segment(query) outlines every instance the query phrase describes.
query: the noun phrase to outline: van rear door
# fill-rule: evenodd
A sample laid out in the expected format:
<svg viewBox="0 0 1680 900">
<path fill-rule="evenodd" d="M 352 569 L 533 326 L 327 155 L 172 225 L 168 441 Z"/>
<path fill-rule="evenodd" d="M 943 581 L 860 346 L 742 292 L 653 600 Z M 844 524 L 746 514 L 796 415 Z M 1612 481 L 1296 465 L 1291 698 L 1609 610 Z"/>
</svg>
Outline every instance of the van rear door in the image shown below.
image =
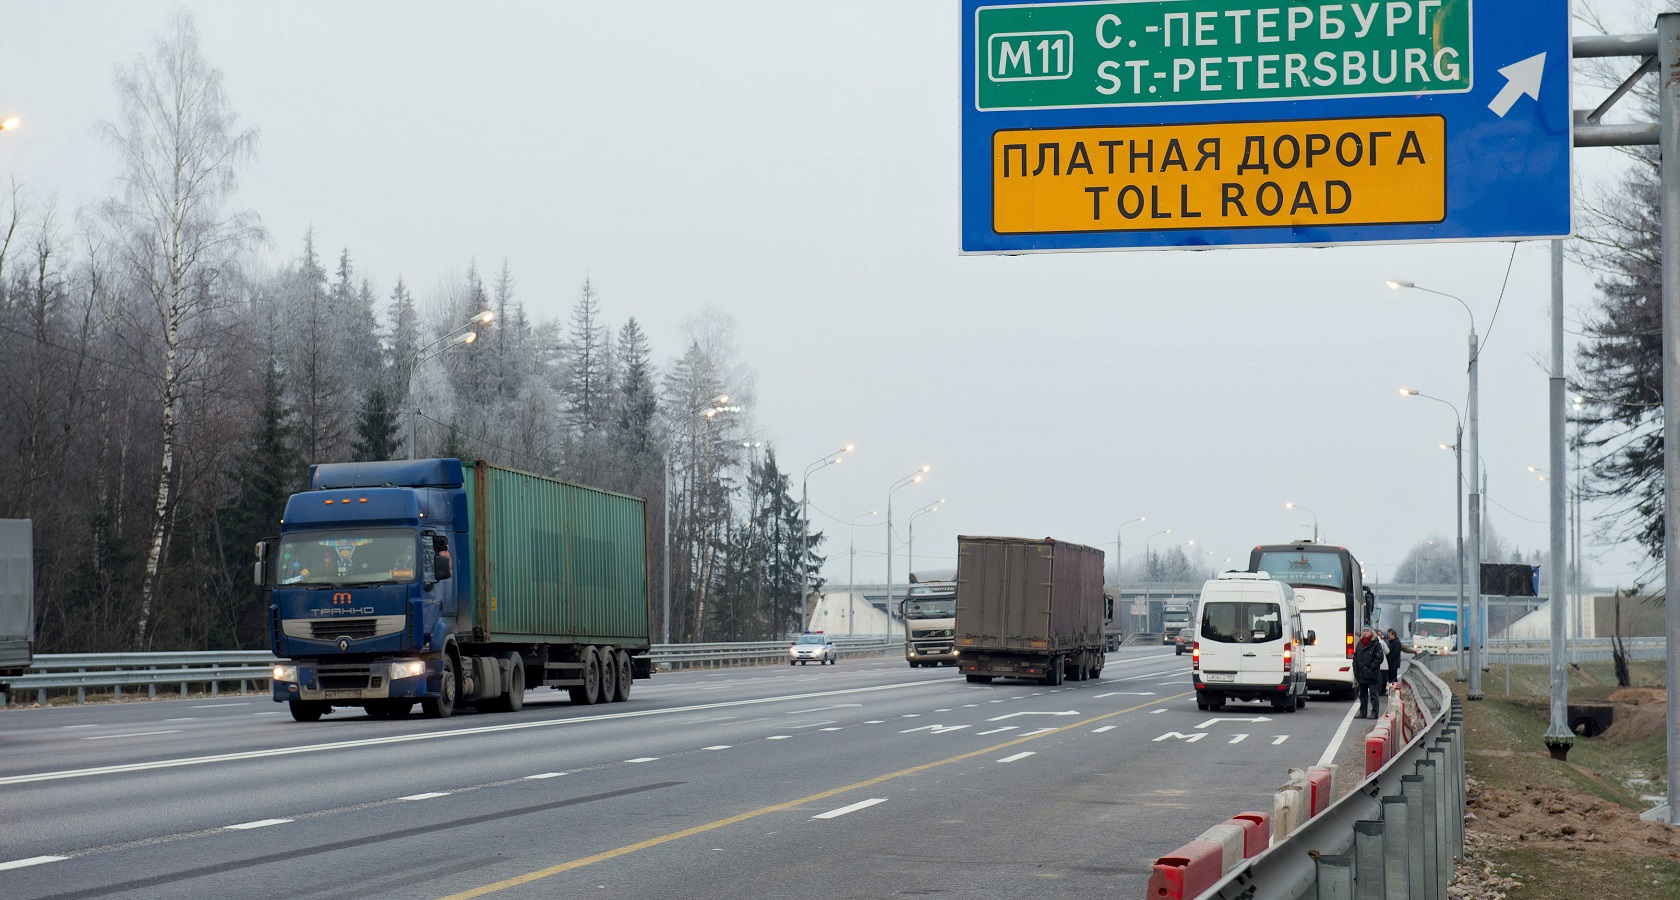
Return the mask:
<svg viewBox="0 0 1680 900">
<path fill-rule="evenodd" d="M 1282 607 L 1274 593 L 1245 590 L 1203 603 L 1202 626 L 1199 638 L 1203 643 L 1203 670 L 1209 684 L 1224 680 L 1213 677 L 1214 666 L 1209 664 L 1210 655 L 1218 660 L 1217 670 L 1234 671 L 1232 683 L 1250 685 L 1262 684 L 1275 685 L 1281 681 L 1283 651 L 1286 643 L 1283 639 Z M 1218 646 L 1214 653 L 1209 653 L 1209 642 Z"/>
</svg>

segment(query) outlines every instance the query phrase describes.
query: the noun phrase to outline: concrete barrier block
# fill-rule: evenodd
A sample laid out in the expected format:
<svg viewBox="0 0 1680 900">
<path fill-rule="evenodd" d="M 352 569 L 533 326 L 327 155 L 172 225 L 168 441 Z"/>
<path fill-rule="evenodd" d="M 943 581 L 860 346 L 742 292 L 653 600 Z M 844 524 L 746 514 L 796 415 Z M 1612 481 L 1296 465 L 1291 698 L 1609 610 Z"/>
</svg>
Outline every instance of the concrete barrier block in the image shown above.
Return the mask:
<svg viewBox="0 0 1680 900">
<path fill-rule="evenodd" d="M 1368 733 L 1365 739 L 1365 774 L 1367 778 L 1381 768 L 1387 759 L 1388 743 L 1386 730 L 1379 726 Z"/>
<path fill-rule="evenodd" d="M 1222 866 L 1223 848 L 1219 845 L 1197 840 L 1189 842 L 1171 853 L 1158 858 L 1153 867 L 1146 894 L 1152 900 L 1189 900 L 1200 895 L 1219 881 L 1223 874 Z"/>
<path fill-rule="evenodd" d="M 1274 794 L 1274 801 L 1272 825 L 1272 836 L 1274 842 L 1284 839 L 1302 823 L 1305 804 L 1305 798 L 1300 787 L 1290 786 Z"/>
<path fill-rule="evenodd" d="M 1307 774 L 1310 786 L 1308 813 L 1309 818 L 1318 815 L 1328 806 L 1332 797 L 1332 775 L 1329 771 L 1316 767 L 1309 770 Z"/>
<path fill-rule="evenodd" d="M 1211 827 L 1195 840 L 1220 845 L 1223 849 L 1221 868 L 1222 873 L 1228 872 L 1244 859 L 1244 828 L 1228 821 Z"/>
<path fill-rule="evenodd" d="M 1240 824 L 1244 827 L 1245 837 L 1244 858 L 1252 857 L 1270 847 L 1271 825 L 1272 813 L 1263 811 L 1243 811 L 1228 821 Z"/>
</svg>

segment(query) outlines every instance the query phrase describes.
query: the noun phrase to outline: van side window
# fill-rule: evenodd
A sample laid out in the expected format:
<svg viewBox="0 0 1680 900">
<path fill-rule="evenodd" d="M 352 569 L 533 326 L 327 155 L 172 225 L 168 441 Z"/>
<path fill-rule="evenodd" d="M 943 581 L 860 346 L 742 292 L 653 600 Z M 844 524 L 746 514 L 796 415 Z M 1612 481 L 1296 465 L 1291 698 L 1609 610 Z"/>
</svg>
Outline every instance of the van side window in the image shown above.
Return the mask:
<svg viewBox="0 0 1680 900">
<path fill-rule="evenodd" d="M 1210 602 L 1205 605 L 1200 636 L 1204 639 L 1224 643 L 1265 643 L 1282 639 L 1281 610 L 1275 602 Z"/>
</svg>

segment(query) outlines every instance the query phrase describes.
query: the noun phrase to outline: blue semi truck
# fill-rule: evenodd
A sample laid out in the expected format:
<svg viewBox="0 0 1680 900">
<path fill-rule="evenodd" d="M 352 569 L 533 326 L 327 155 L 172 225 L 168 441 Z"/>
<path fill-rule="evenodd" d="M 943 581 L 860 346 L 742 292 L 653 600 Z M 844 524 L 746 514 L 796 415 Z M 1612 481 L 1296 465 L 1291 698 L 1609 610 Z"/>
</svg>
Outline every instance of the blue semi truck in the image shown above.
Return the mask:
<svg viewBox="0 0 1680 900">
<path fill-rule="evenodd" d="M 272 673 L 273 696 L 299 721 L 314 721 L 338 707 L 359 707 L 375 718 L 407 715 L 418 702 L 428 717 L 445 718 L 466 704 L 485 711 L 518 711 L 527 689 L 545 686 L 567 690 L 574 704 L 626 701 L 634 679 L 651 677 L 646 501 L 474 461 L 431 459 L 314 465 L 308 491 L 289 497 L 279 537 L 258 543 L 254 580 L 269 589 L 272 648 L 280 659 Z"/>
</svg>

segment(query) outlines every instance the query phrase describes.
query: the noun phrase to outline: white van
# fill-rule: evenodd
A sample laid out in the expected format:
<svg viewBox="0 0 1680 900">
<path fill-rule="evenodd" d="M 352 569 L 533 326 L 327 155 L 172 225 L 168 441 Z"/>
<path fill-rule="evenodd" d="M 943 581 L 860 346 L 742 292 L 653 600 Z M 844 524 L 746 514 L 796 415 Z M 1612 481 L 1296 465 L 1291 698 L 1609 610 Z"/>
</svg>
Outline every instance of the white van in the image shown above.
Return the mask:
<svg viewBox="0 0 1680 900">
<path fill-rule="evenodd" d="M 1302 648 L 1315 642 L 1314 633 L 1303 633 L 1292 587 L 1263 573 L 1227 572 L 1204 584 L 1198 608 L 1198 621 L 1192 652 L 1192 675 L 1199 710 L 1219 711 L 1226 700 L 1268 700 L 1276 711 L 1291 712 L 1305 705 L 1308 673 Z"/>
</svg>

